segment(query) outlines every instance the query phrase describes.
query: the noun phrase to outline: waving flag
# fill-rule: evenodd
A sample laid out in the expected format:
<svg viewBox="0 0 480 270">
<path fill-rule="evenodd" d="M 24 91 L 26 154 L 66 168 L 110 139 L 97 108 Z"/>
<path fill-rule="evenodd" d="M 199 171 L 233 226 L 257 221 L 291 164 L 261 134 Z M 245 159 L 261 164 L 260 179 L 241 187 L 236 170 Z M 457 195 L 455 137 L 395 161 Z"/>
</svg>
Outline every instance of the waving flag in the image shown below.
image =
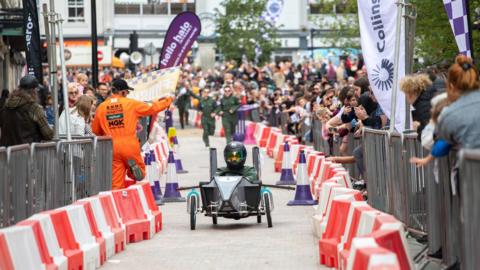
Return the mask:
<svg viewBox="0 0 480 270">
<path fill-rule="evenodd" d="M 179 78 L 180 72 L 179 67 L 175 67 L 171 68 L 158 70 L 142 74 L 141 75 L 128 80 L 127 79 L 127 83 L 135 89 L 129 93 L 128 97 L 131 98 L 142 101 L 151 101 L 175 92 L 176 86 Z"/>
<path fill-rule="evenodd" d="M 444 4 L 455 39 L 460 53 L 470 57 L 472 56 L 471 45 L 471 35 L 468 22 L 468 13 L 466 0 L 443 0 Z"/>
</svg>

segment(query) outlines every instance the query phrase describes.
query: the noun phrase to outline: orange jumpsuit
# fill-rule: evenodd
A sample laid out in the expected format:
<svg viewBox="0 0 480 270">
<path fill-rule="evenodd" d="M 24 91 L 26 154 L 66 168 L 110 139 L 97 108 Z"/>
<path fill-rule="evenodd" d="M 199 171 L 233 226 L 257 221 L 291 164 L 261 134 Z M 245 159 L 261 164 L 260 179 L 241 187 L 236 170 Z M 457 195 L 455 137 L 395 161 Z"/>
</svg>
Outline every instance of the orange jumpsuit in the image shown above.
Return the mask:
<svg viewBox="0 0 480 270">
<path fill-rule="evenodd" d="M 127 98 L 114 94 L 98 106 L 92 125 L 92 130 L 96 135 L 101 136 L 107 135 L 112 137 L 113 143 L 112 189 L 119 189 L 124 188 L 126 175 L 128 170 L 129 177 L 133 178 L 127 162 L 130 159 L 135 161 L 145 176 L 145 165 L 141 155 L 141 150 L 139 141 L 136 135 L 137 122 L 139 117 L 156 114 L 169 107 L 172 102 L 172 98 L 168 97 L 154 102 L 150 104 Z"/>
</svg>

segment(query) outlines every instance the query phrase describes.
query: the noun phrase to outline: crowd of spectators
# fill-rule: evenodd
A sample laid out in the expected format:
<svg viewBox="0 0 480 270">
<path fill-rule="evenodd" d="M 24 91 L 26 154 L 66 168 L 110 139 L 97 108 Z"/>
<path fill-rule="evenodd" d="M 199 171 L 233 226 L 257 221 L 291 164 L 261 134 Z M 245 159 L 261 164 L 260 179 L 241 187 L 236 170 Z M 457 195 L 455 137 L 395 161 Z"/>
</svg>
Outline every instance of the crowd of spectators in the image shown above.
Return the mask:
<svg viewBox="0 0 480 270">
<path fill-rule="evenodd" d="M 177 105 L 183 127 L 194 124 L 188 122 L 188 109 L 202 110 L 200 103 L 194 97 L 209 96 L 220 106 L 224 91 L 227 86 L 242 105 L 253 105 L 255 112 L 249 115 L 250 119 L 280 128 L 286 133 L 295 135 L 300 142 L 311 144 L 316 139 L 321 139 L 326 146 L 324 150 L 335 162 L 356 163 L 361 175 L 363 171 L 362 144 L 353 150 L 348 148 L 350 139 L 360 137 L 362 128 L 384 129 L 389 126 L 388 116 L 384 114 L 370 86 L 362 56 L 342 56 L 337 59 L 314 61 L 307 59 L 297 65 L 289 61 L 284 61 L 258 66 L 246 61 L 241 63 L 230 61 L 216 64 L 214 68 L 204 69 L 187 64 L 183 64 L 177 91 Z M 471 105 L 479 95 L 478 71 L 469 57 L 458 56 L 449 70 L 441 70 L 431 67 L 415 74 L 407 76 L 401 80 L 400 87 L 412 109 L 412 129 L 418 133 L 418 139 L 431 150 L 439 139 L 450 147 L 479 147 L 477 138 L 480 134 L 472 117 L 478 114 L 479 107 Z M 92 135 L 90 125 L 95 113 L 95 108 L 111 94 L 110 83 L 115 79 L 128 79 L 141 73 L 150 71 L 154 67 L 145 67 L 138 70 L 136 74 L 126 70 L 104 68 L 100 73 L 99 84 L 95 90 L 91 85 L 91 73 L 85 69 L 68 69 L 67 79 L 68 110 L 61 109 L 59 128 L 61 135 L 65 133 L 65 125 L 61 123 L 68 111 L 73 135 Z M 40 91 L 38 96 L 49 125 L 54 126 L 52 95 L 47 91 Z M 417 158 L 411 160 L 420 166 L 426 164 L 429 160 Z M 8 104 L 7 93 L 2 93 L 0 105 Z M 334 153 L 334 144 L 340 145 Z M 59 85 L 61 88 L 61 76 L 59 76 Z"/>
<path fill-rule="evenodd" d="M 247 62 L 238 64 L 231 61 L 207 70 L 195 69 L 187 65 L 183 67 L 178 95 L 188 99 L 188 91 L 197 92 L 207 91 L 219 106 L 224 86 L 232 86 L 234 95 L 245 105 L 255 104 L 257 108 L 255 117 L 250 115 L 251 120 L 260 121 L 272 126 L 281 128 L 285 133 L 294 134 L 302 143 L 313 144 L 316 135 L 327 146 L 323 149 L 332 160 L 343 163 L 356 163 L 361 179 L 364 172 L 363 149 L 361 144 L 352 150 L 348 148 L 349 140 L 360 137 L 362 128 L 381 129 L 389 128 L 389 120 L 378 103 L 370 86 L 362 57 L 345 57 L 339 59 L 339 65 L 334 66 L 332 61 L 327 62 L 307 61 L 297 65 L 288 61 L 269 64 L 259 67 Z M 478 148 L 479 134 L 475 123 L 468 118 L 477 115 L 480 110 L 478 106 L 470 106 L 480 92 L 478 72 L 471 59 L 463 56 L 458 56 L 454 64 L 441 70 L 435 67 L 430 67 L 401 79 L 400 90 L 404 92 L 411 109 L 411 128 L 428 148 L 427 137 L 432 142 L 429 150 L 433 150 L 437 154 L 438 148 L 444 156 L 451 147 L 463 147 Z M 412 162 L 420 166 L 427 164 L 428 160 L 413 157 Z M 188 104 L 197 109 L 196 102 L 193 98 Z M 439 147 L 434 147 L 432 143 L 440 140 Z M 339 145 L 338 150 L 334 151 L 334 144 Z M 315 121 L 320 125 L 312 125 Z M 460 113 L 461 110 L 469 112 Z"/>
</svg>

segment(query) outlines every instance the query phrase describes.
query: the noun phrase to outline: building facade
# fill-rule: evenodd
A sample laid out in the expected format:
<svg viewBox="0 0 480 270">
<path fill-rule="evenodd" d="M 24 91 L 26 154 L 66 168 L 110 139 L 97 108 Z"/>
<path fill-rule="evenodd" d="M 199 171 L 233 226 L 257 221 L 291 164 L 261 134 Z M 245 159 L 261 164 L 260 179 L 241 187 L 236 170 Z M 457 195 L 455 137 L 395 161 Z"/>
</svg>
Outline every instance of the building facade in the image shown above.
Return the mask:
<svg viewBox="0 0 480 270">
<path fill-rule="evenodd" d="M 211 66 L 214 62 L 217 55 L 214 43 L 215 27 L 213 18 L 216 9 L 220 9 L 222 0 L 97 0 L 97 32 L 99 39 L 99 48 L 106 51 L 102 54 L 113 54 L 118 57 L 122 52 L 129 52 L 130 36 L 135 30 L 138 35 L 138 47 L 143 56 L 142 62 L 144 65 L 157 64 L 164 37 L 170 23 L 176 15 L 185 10 L 196 12 L 202 20 L 202 32 L 198 42 L 193 46 L 197 64 Z M 277 21 L 279 28 L 278 36 L 281 46 L 274 54 L 275 59 L 289 59 L 295 62 L 307 57 L 314 55 L 316 50 L 340 46 L 338 42 L 330 41 L 323 35 L 332 29 L 328 26 L 341 16 L 341 8 L 332 3 L 330 9 L 318 8 L 318 1 L 306 0 L 284 0 L 283 10 Z M 79 47 L 90 47 L 91 29 L 91 1 L 83 0 L 69 0 L 67 1 L 55 1 L 55 11 L 61 13 L 64 20 L 63 29 L 67 47 L 80 55 L 84 50 L 87 54 L 89 49 Z M 41 0 L 40 4 L 49 0 Z M 103 56 L 105 65 L 107 59 Z"/>
<path fill-rule="evenodd" d="M 25 72 L 25 67 L 26 61 L 23 53 L 21 52 L 25 50 L 25 40 L 23 32 L 23 21 L 22 0 L 9 0 L 7 1 L 0 1 L 0 8 L 2 11 L 0 14 L 0 84 L 3 89 L 7 89 L 11 91 L 16 87 L 20 79 Z"/>
</svg>

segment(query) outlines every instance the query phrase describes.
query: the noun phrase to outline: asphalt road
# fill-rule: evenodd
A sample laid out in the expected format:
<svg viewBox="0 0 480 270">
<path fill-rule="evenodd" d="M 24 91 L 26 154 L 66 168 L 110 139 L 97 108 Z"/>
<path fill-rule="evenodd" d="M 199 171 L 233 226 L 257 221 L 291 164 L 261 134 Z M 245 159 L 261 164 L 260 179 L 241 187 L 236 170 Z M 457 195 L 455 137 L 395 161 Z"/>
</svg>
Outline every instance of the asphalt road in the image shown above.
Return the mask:
<svg viewBox="0 0 480 270">
<path fill-rule="evenodd" d="M 163 214 L 163 230 L 150 240 L 128 245 L 125 251 L 111 258 L 102 269 L 170 269 L 303 269 L 327 269 L 318 264 L 318 248 L 317 241 L 312 233 L 311 217 L 313 213 L 312 206 L 286 206 L 287 202 L 293 198 L 295 191 L 272 190 L 275 208 L 272 214 L 273 228 L 268 228 L 265 222 L 257 224 L 255 217 L 243 219 L 237 221 L 219 218 L 218 225 L 213 225 L 211 219 L 200 214 L 197 217 L 197 230 L 190 231 L 189 220 L 186 210 L 186 203 L 170 203 L 161 207 Z M 184 168 L 190 172 L 186 174 L 179 174 L 179 182 L 180 186 L 194 185 L 206 180 L 209 174 L 209 154 L 208 149 L 204 147 L 201 137 L 201 130 L 196 129 L 178 130 L 181 157 Z M 274 173 L 272 160 L 265 156 L 263 164 L 262 181 L 269 184 L 274 184 L 280 177 L 278 173 Z M 224 166 L 223 151 L 225 144 L 225 138 L 212 138 L 211 145 L 218 149 L 218 158 L 219 166 Z M 251 164 L 251 152 L 249 147 L 247 164 Z M 165 178 L 162 178 L 162 187 L 165 183 Z M 184 196 L 188 192 L 181 192 Z"/>
</svg>

